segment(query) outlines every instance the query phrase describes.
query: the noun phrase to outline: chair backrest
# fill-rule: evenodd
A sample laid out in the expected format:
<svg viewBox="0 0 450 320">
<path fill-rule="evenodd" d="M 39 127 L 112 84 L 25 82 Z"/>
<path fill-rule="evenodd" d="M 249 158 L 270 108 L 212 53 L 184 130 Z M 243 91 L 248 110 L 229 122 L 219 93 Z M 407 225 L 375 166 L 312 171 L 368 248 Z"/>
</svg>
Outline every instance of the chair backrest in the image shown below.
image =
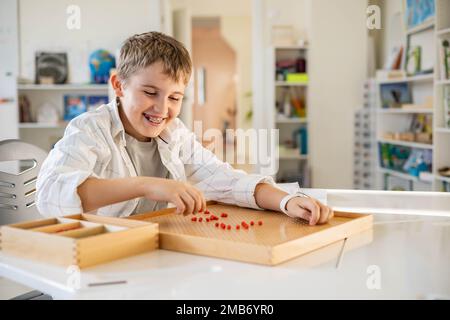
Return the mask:
<svg viewBox="0 0 450 320">
<path fill-rule="evenodd" d="M 17 140 L 4 140 L 0 142 L 0 225 L 9 224 L 23 221 L 36 219 L 41 217 L 35 205 L 36 185 L 37 177 L 41 166 L 47 155 L 45 151 L 33 145 Z M 6 166 L 9 170 L 5 171 Z"/>
</svg>

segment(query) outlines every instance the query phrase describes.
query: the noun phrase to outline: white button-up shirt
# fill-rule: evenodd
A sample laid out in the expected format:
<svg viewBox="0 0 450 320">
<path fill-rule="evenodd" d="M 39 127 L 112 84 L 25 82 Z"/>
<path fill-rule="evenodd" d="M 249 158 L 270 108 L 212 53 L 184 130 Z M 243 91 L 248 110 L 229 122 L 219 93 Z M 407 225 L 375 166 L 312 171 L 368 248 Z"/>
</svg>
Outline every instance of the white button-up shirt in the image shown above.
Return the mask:
<svg viewBox="0 0 450 320">
<path fill-rule="evenodd" d="M 75 118 L 69 123 L 62 139 L 55 145 L 41 167 L 37 182 L 36 204 L 39 211 L 43 216 L 58 216 L 83 212 L 80 198 L 77 192 L 77 187 L 90 177 L 107 179 L 133 177 L 137 175 L 126 149 L 125 131 L 119 116 L 116 100 Z M 230 165 L 219 160 L 216 156 L 197 141 L 193 132 L 187 129 L 179 119 L 174 119 L 156 140 L 161 159 L 173 179 L 180 181 L 188 181 L 203 192 L 206 199 L 258 209 L 254 196 L 254 191 L 257 184 L 263 182 L 274 184 L 273 178 L 248 174 L 243 171 L 233 169 Z M 139 198 L 103 207 L 97 210 L 97 214 L 106 216 L 123 217 L 129 216 L 137 206 Z"/>
</svg>

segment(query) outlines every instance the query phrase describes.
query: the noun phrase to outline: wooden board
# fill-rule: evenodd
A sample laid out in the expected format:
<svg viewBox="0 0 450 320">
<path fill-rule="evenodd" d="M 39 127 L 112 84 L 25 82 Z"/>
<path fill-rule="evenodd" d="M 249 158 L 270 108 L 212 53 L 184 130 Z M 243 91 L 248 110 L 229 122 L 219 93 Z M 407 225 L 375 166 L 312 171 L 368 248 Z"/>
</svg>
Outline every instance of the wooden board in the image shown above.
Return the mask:
<svg viewBox="0 0 450 320">
<path fill-rule="evenodd" d="M 74 265 L 83 268 L 149 251 L 153 250 L 158 248 L 158 225 L 151 223 L 85 214 L 80 214 L 63 217 L 30 221 L 0 227 L 0 249 L 5 253 L 48 263 L 64 266 Z"/>
<path fill-rule="evenodd" d="M 334 218 L 324 225 L 310 226 L 303 220 L 291 218 L 283 214 L 276 212 L 255 210 L 217 203 L 209 203 L 208 210 L 214 215 L 220 217 L 221 213 L 226 212 L 229 216 L 218 221 L 206 222 L 207 215 L 203 213 L 187 216 L 178 215 L 174 213 L 175 209 L 169 209 L 132 216 L 128 219 L 148 221 L 159 224 L 160 248 L 188 253 L 269 265 L 275 265 L 310 252 L 338 241 L 372 228 L 373 219 L 371 215 L 336 212 Z M 238 231 L 235 226 L 243 222 L 255 221 L 255 225 L 246 230 L 241 227 Z M 225 230 L 215 227 L 216 222 L 232 226 L 231 230 Z M 203 222 L 191 222 L 192 217 L 203 218 Z M 258 226 L 257 221 L 262 221 L 264 225 Z"/>
</svg>

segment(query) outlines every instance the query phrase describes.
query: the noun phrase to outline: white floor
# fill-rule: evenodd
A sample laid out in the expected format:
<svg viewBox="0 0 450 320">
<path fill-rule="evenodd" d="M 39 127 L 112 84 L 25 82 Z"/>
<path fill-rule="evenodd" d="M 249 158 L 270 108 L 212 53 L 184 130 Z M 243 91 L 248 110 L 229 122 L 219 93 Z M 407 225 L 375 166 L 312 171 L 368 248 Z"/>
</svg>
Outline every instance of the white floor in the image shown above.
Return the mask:
<svg viewBox="0 0 450 320">
<path fill-rule="evenodd" d="M 0 300 L 6 300 L 33 290 L 33 289 L 30 288 L 4 278 L 0 277 Z"/>
</svg>

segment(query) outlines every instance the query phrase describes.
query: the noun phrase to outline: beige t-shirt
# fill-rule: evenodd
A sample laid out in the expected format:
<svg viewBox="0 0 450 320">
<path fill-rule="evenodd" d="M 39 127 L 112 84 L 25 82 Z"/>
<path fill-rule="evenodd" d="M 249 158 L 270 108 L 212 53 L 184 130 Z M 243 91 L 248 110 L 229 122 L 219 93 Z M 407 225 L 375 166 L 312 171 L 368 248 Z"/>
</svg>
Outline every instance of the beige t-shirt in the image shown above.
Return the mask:
<svg viewBox="0 0 450 320">
<path fill-rule="evenodd" d="M 142 142 L 125 133 L 126 143 L 127 143 L 126 147 L 127 151 L 136 170 L 138 176 L 146 176 L 162 178 L 169 178 L 170 175 L 167 169 L 162 163 L 158 149 L 156 140 L 152 139 L 148 142 Z M 147 198 L 140 198 L 137 206 L 133 213 L 136 214 L 151 211 L 159 210 L 167 207 L 167 202 L 158 202 L 146 199 Z"/>
</svg>

